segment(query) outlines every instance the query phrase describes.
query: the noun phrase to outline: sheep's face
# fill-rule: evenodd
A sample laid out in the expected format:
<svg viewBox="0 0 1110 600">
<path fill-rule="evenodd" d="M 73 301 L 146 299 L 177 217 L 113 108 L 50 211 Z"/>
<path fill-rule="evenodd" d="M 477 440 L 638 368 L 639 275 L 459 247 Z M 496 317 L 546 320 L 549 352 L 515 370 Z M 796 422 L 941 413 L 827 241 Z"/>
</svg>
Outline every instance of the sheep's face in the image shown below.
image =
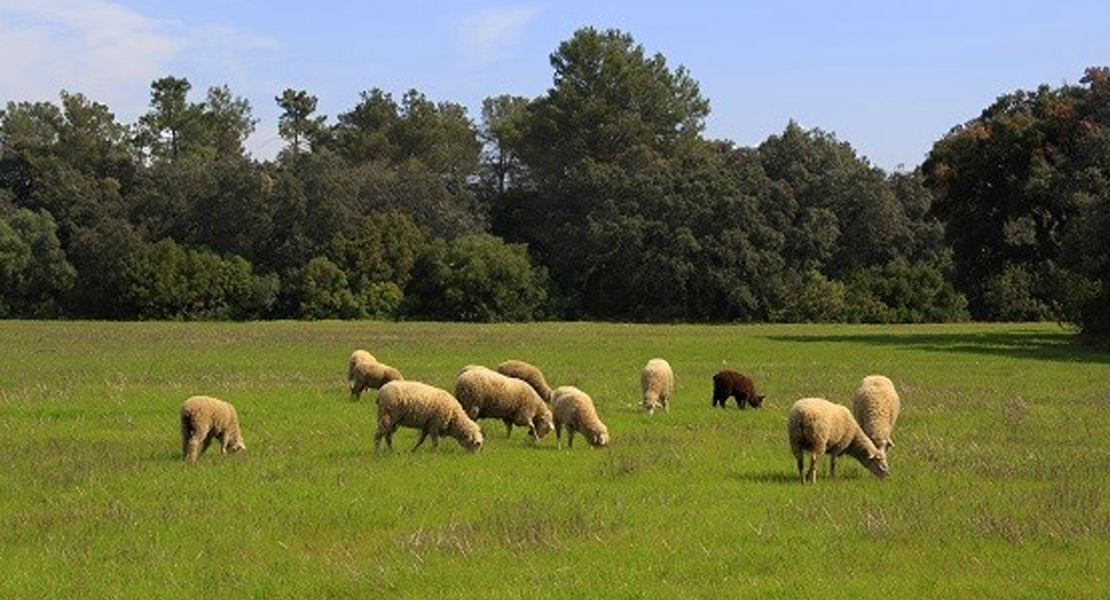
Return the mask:
<svg viewBox="0 0 1110 600">
<path fill-rule="evenodd" d="M 533 420 L 532 425 L 536 439 L 541 439 L 554 429 L 553 415 L 550 413 L 545 413 L 536 416 Z"/>
<path fill-rule="evenodd" d="M 455 424 L 453 435 L 465 449 L 471 452 L 476 452 L 481 448 L 483 441 L 483 436 L 478 425 L 472 421 L 466 421 L 468 422 Z"/>
<path fill-rule="evenodd" d="M 591 433 L 588 440 L 591 446 L 596 447 L 604 447 L 608 446 L 610 439 L 609 433 L 605 427 L 601 429 Z"/>
<path fill-rule="evenodd" d="M 466 437 L 462 442 L 464 447 L 471 452 L 476 452 L 482 448 L 483 440 L 481 433 L 479 432 L 474 435 Z"/>
<path fill-rule="evenodd" d="M 754 408 L 757 408 L 761 406 L 766 396 L 760 395 L 756 395 L 756 396 L 749 398 L 748 404 Z"/>
<path fill-rule="evenodd" d="M 880 450 L 877 452 L 870 455 L 864 465 L 876 476 L 880 478 L 885 478 L 889 476 L 889 467 L 886 458 L 885 453 Z"/>
</svg>

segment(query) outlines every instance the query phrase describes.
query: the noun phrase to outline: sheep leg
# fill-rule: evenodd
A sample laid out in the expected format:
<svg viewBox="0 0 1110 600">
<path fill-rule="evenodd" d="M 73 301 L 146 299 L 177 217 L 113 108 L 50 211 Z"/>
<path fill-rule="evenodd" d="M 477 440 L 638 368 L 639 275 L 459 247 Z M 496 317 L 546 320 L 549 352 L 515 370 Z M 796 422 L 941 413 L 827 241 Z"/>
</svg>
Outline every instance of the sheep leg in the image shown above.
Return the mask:
<svg viewBox="0 0 1110 600">
<path fill-rule="evenodd" d="M 394 426 L 386 420 L 381 420 L 378 429 L 374 435 L 374 442 L 375 452 L 377 452 L 379 448 L 381 439 L 385 438 L 388 449 L 392 450 L 392 435 L 394 431 Z"/>
<path fill-rule="evenodd" d="M 195 464 L 199 458 L 201 441 L 195 434 L 186 441 L 183 453 L 185 462 L 188 464 Z"/>
<path fill-rule="evenodd" d="M 506 427 L 506 436 L 507 438 L 511 437 L 511 433 L 513 425 L 513 421 L 510 419 L 502 419 Z"/>
<path fill-rule="evenodd" d="M 816 481 L 819 459 L 824 453 L 815 449 L 811 451 L 811 458 L 810 465 L 805 477 L 804 482 L 808 482 L 815 483 Z"/>
<path fill-rule="evenodd" d="M 568 427 L 568 448 L 573 448 L 573 441 L 576 429 L 572 427 Z"/>
<path fill-rule="evenodd" d="M 562 431 L 562 424 L 557 421 L 553 423 L 557 441 L 557 449 L 561 449 L 562 445 L 561 435 Z"/>
<path fill-rule="evenodd" d="M 835 477 L 836 454 L 830 454 L 829 465 L 830 463 L 829 474 L 830 479 Z"/>
<path fill-rule="evenodd" d="M 411 451 L 415 452 L 417 448 L 418 448 L 422 445 L 429 433 L 427 429 L 422 429 L 418 440 L 416 444 Z M 432 439 L 435 440 L 435 438 Z"/>
</svg>

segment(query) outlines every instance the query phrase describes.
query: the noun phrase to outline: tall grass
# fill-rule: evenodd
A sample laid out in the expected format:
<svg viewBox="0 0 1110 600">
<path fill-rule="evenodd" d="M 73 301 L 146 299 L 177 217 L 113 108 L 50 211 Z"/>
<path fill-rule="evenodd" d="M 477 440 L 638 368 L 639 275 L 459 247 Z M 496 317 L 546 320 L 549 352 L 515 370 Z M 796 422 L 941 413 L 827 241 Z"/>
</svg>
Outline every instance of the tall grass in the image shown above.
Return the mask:
<svg viewBox="0 0 1110 600">
<path fill-rule="evenodd" d="M 410 323 L 129 324 L 0 322 L 0 598 L 188 598 L 217 593 L 226 598 L 590 598 L 851 597 L 1102 598 L 1110 587 L 1110 356 L 1074 347 L 1069 334 L 1052 325 L 821 326 L 715 326 L 588 324 L 477 325 Z M 350 403 L 343 382 L 346 357 L 362 346 L 413 378 L 450 389 L 461 365 L 521 358 L 538 364 L 553 384 L 575 383 L 593 396 L 614 440 L 609 450 L 556 449 L 553 438 L 532 444 L 518 430 L 507 440 L 499 422 L 482 422 L 488 439 L 481 453 L 469 455 L 450 439 L 409 454 L 417 433 L 403 429 L 395 435 L 396 452 L 373 453 L 374 393 Z M 816 486 L 800 486 L 785 436 L 785 412 L 797 397 L 816 395 L 845 403 L 862 376 L 878 372 L 892 377 L 904 399 L 888 481 L 878 481 L 848 457 L 831 481 L 824 463 Z M 181 463 L 176 410 L 190 394 L 213 394 L 238 406 L 248 450 L 225 458 L 210 450 L 191 470 Z M 679 386 L 670 411 L 649 416 L 639 410 L 638 369 L 653 356 L 666 357 L 675 368 Z M 724 366 L 750 374 L 768 398 L 762 409 L 710 408 L 710 376 Z"/>
</svg>

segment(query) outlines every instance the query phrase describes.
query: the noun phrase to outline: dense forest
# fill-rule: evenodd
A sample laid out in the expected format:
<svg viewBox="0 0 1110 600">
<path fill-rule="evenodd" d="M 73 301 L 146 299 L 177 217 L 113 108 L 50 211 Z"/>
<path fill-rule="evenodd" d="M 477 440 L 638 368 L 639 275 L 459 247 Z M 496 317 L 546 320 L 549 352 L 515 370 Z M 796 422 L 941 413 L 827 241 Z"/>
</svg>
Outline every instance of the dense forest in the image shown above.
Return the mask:
<svg viewBox="0 0 1110 600">
<path fill-rule="evenodd" d="M 463 106 L 410 90 L 399 99 L 380 89 L 362 91 L 358 105 L 328 121 L 310 91 L 287 89 L 276 96 L 284 147 L 274 160 L 255 161 L 243 145 L 256 126 L 249 103 L 221 85 L 197 99 L 187 78 L 168 76 L 151 83 L 149 111 L 132 124 L 118 122 L 108 106 L 62 90 L 59 102 L 9 101 L 0 114 L 0 316 L 11 318 L 185 319 L 376 318 L 487 321 L 546 319 L 726 322 L 764 321 L 921 322 L 964 320 L 1060 320 L 1101 338 L 1110 334 L 1110 70 L 1092 66 L 1077 84 L 1008 93 L 936 142 L 924 163 L 911 172 L 884 173 L 831 133 L 791 124 L 753 149 L 703 135 L 709 106 L 689 72 L 647 52 L 624 31 L 581 29 L 552 53 L 553 85 L 534 99 L 506 95 L 488 98 L 474 121 Z"/>
</svg>

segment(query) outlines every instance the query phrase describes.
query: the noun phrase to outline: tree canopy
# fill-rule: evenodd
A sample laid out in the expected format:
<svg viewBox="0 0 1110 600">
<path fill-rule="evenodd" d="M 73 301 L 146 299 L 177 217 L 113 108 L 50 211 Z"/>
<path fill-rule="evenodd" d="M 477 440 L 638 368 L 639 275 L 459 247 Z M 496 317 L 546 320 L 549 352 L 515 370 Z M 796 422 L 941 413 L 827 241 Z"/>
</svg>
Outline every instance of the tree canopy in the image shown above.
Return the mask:
<svg viewBox="0 0 1110 600">
<path fill-rule="evenodd" d="M 273 161 L 249 157 L 244 143 L 257 124 L 249 103 L 226 86 L 212 86 L 197 100 L 187 78 L 168 75 L 151 83 L 149 111 L 132 124 L 118 122 L 109 107 L 65 90 L 56 102 L 9 101 L 0 114 L 0 317 L 69 317 L 180 319 L 316 318 L 416 318 L 490 321 L 546 318 L 663 321 L 798 321 L 913 322 L 976 319 L 1056 319 L 1075 323 L 1094 336 L 1110 337 L 1110 67 L 1091 67 L 1078 83 L 1009 93 L 937 141 L 920 169 L 886 174 L 832 133 L 791 123 L 753 148 L 704 136 L 710 106 L 690 71 L 648 51 L 624 31 L 583 28 L 551 53 L 552 86 L 535 99 L 503 94 L 487 98 L 474 119 L 462 105 L 411 89 L 398 96 L 370 87 L 330 125 L 310 90 L 285 89 L 275 96 L 284 148 Z"/>
</svg>

